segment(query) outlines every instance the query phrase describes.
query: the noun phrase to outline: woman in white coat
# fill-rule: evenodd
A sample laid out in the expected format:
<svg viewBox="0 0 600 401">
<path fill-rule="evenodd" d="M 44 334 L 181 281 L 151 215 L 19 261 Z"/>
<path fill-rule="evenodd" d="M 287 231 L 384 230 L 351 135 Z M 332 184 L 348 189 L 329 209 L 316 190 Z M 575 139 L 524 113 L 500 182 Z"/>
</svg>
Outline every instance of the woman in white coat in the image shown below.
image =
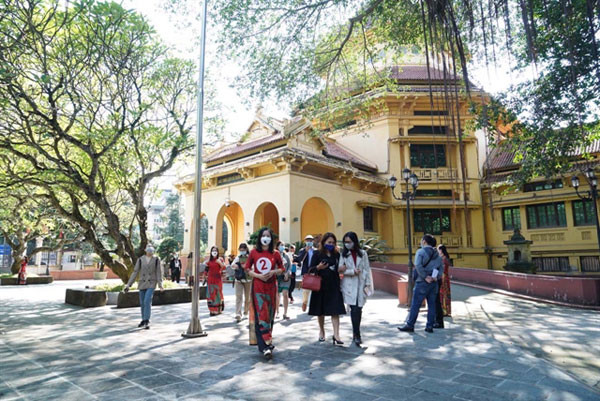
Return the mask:
<svg viewBox="0 0 600 401">
<path fill-rule="evenodd" d="M 356 233 L 352 232 L 348 232 L 343 236 L 344 247 L 339 264 L 339 272 L 344 274 L 341 284 L 341 288 L 345 304 L 350 307 L 353 330 L 353 341 L 358 347 L 362 343 L 360 329 L 362 313 L 362 308 L 366 302 L 368 296 L 372 294 L 374 289 L 372 275 L 367 252 L 360 248 L 359 241 Z"/>
</svg>

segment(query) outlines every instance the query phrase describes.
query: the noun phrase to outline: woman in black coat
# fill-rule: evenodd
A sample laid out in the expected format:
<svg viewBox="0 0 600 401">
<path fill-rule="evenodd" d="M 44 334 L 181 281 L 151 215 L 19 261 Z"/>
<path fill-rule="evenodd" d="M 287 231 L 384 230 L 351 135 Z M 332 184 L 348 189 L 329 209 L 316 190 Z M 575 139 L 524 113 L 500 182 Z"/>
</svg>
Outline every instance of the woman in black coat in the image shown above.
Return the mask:
<svg viewBox="0 0 600 401">
<path fill-rule="evenodd" d="M 346 313 L 340 286 L 340 279 L 338 269 L 340 255 L 336 246 L 337 240 L 333 233 L 328 232 L 324 234 L 321 240 L 318 253 L 314 255 L 311 261 L 311 271 L 317 273 L 321 278 L 321 289 L 317 292 L 313 291 L 311 295 L 309 310 L 308 314 L 312 316 L 318 316 L 319 330 L 320 328 L 319 341 L 325 341 L 325 333 L 324 324 L 325 316 L 331 316 L 333 328 L 333 345 L 343 345 L 343 342 L 339 340 L 339 316 Z"/>
</svg>

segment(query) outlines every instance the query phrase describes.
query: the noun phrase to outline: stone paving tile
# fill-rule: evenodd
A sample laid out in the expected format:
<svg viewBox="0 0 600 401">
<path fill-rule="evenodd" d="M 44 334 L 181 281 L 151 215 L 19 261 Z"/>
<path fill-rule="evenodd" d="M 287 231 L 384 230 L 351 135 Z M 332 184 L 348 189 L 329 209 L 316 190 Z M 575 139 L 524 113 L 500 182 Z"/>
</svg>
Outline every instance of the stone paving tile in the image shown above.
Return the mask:
<svg viewBox="0 0 600 401">
<path fill-rule="evenodd" d="M 175 400 L 191 395 L 199 395 L 204 392 L 207 391 L 207 387 L 199 384 L 186 381 L 182 381 L 184 382 L 180 382 L 154 388 L 153 390 L 157 393 L 162 397 L 169 400 Z"/>
<path fill-rule="evenodd" d="M 459 399 L 473 401 L 505 401 L 510 398 L 505 393 L 497 391 L 493 389 L 487 388 L 465 386 L 454 394 L 454 398 Z"/>
<path fill-rule="evenodd" d="M 453 381 L 458 383 L 462 383 L 477 387 L 490 388 L 494 387 L 501 383 L 505 379 L 501 379 L 487 376 L 483 376 L 471 374 L 464 373 L 460 375 L 451 379 Z"/>
<path fill-rule="evenodd" d="M 528 384 L 509 380 L 505 380 L 495 388 L 499 391 L 509 395 L 518 401 L 539 401 L 548 399 L 554 391 L 554 389 L 548 388 L 542 388 Z"/>
<path fill-rule="evenodd" d="M 96 381 L 87 381 L 85 382 L 73 381 L 77 386 L 88 392 L 92 394 L 97 394 L 109 391 L 114 389 L 118 389 L 128 387 L 132 385 L 132 383 L 128 381 L 117 378 L 109 378 Z"/>
<path fill-rule="evenodd" d="M 139 400 L 156 396 L 156 393 L 147 390 L 138 386 L 132 386 L 128 387 L 117 389 L 98 394 L 96 394 L 97 399 L 102 401 L 129 400 Z"/>
<path fill-rule="evenodd" d="M 162 373 L 154 376 L 148 376 L 131 379 L 135 383 L 146 388 L 153 389 L 153 388 L 167 385 L 184 381 L 182 378 L 172 375 L 166 373 Z"/>
</svg>

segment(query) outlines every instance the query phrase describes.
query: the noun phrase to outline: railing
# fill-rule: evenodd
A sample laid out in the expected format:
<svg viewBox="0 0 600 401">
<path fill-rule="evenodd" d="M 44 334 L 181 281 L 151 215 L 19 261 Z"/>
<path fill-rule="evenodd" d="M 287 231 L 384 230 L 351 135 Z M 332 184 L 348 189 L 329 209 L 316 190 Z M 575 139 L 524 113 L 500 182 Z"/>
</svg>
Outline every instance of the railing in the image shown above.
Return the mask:
<svg viewBox="0 0 600 401">
<path fill-rule="evenodd" d="M 457 179 L 458 175 L 458 170 L 454 168 L 413 168 L 412 172 L 417 175 L 418 179 L 423 181 L 440 180 L 450 180 Z"/>
<path fill-rule="evenodd" d="M 438 244 L 443 244 L 448 247 L 462 247 L 464 242 L 461 235 L 449 235 L 444 234 L 440 235 L 433 235 L 436 239 Z M 422 234 L 413 234 L 412 239 L 413 243 L 413 247 L 419 247 L 422 239 Z M 466 246 L 471 248 L 472 244 L 471 236 L 469 234 L 467 237 L 467 242 Z M 408 240 L 405 236 L 405 246 L 408 246 Z"/>
</svg>

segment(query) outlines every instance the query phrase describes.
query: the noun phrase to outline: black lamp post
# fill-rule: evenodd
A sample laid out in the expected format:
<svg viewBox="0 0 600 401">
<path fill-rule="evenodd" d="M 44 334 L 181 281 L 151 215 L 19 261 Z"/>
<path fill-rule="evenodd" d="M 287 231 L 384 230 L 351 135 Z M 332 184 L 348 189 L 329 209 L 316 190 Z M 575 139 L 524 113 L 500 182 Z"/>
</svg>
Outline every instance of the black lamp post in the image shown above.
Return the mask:
<svg viewBox="0 0 600 401">
<path fill-rule="evenodd" d="M 580 185 L 579 177 L 573 176 L 571 179 L 572 186 L 574 187 L 579 198 L 585 201 L 589 200 L 593 201 L 592 202 L 594 213 L 594 219 L 596 227 L 598 243 L 599 251 L 600 249 L 600 223 L 598 219 L 598 210 L 597 205 L 598 191 L 597 193 L 598 180 L 592 168 L 588 168 L 585 172 L 585 176 L 590 186 L 590 190 L 585 194 L 581 194 L 578 189 Z"/>
<path fill-rule="evenodd" d="M 408 263 L 409 269 L 408 276 L 408 291 L 407 291 L 409 307 L 412 301 L 412 296 L 414 284 L 413 275 L 414 265 L 412 259 L 412 232 L 410 216 L 410 201 L 414 199 L 419 182 L 418 177 L 407 168 L 402 171 L 402 176 L 406 184 L 406 191 L 401 193 L 400 197 L 396 196 L 394 191 L 397 183 L 397 178 L 393 176 L 389 178 L 389 185 L 392 191 L 393 198 L 397 200 L 406 200 L 407 204 L 406 214 L 408 238 Z"/>
</svg>

